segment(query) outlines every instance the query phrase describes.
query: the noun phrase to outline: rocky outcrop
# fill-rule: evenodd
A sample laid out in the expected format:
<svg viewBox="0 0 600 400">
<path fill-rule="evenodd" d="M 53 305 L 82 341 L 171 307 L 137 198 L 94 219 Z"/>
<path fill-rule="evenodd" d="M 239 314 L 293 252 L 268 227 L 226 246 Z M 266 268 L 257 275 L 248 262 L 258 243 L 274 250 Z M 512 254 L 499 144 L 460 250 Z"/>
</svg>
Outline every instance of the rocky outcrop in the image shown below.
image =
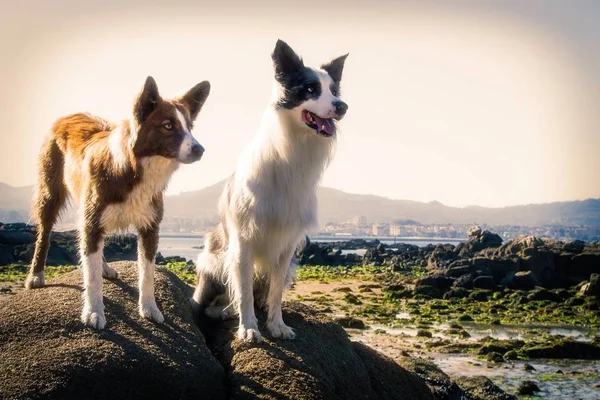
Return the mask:
<svg viewBox="0 0 600 400">
<path fill-rule="evenodd" d="M 79 271 L 69 273 L 49 282 L 45 288 L 21 292 L 0 300 L 0 398 L 9 399 L 45 398 L 70 399 L 88 398 L 107 399 L 150 398 L 173 399 L 256 399 L 427 399 L 435 398 L 425 380 L 364 345 L 351 342 L 341 327 L 308 307 L 297 303 L 287 303 L 284 308 L 284 319 L 296 330 L 297 339 L 293 341 L 272 340 L 267 336 L 262 344 L 257 345 L 235 340 L 236 320 L 207 325 L 203 334 L 193 322 L 187 299 L 192 290 L 173 274 L 159 267 L 156 274 L 156 300 L 165 315 L 165 323 L 160 325 L 142 319 L 137 313 L 137 274 L 134 262 L 111 263 L 119 273 L 119 279 L 104 282 L 104 294 L 108 325 L 105 331 L 94 331 L 84 327 L 78 319 L 81 305 L 81 276 Z M 264 313 L 258 313 L 259 324 L 266 335 Z"/>
<path fill-rule="evenodd" d="M 581 241 L 565 242 L 531 236 L 520 237 L 501 245 L 501 240 L 487 231 L 479 232 L 475 230 L 472 237 L 466 242 L 459 244 L 454 250 L 449 246 L 437 246 L 428 257 L 428 266 L 430 277 L 445 276 L 454 280 L 453 287 L 474 288 L 495 290 L 507 287 L 512 289 L 531 290 L 539 286 L 549 289 L 569 288 L 586 280 L 595 274 L 600 274 L 600 243 L 585 243 Z M 590 295 L 600 293 L 596 288 L 595 280 L 588 284 L 582 293 Z"/>
<path fill-rule="evenodd" d="M 157 325 L 141 318 L 137 312 L 137 273 L 133 263 L 111 263 L 120 275 L 118 280 L 104 282 L 104 296 L 108 325 L 106 331 L 95 331 L 84 327 L 78 318 L 81 311 L 81 271 L 74 271 L 49 282 L 44 288 L 20 292 L 0 301 L 0 398 L 9 399 L 48 398 L 64 399 L 179 398 L 225 398 L 225 370 L 203 343 L 204 337 L 194 324 L 187 305 L 188 288 L 173 274 L 160 269 L 156 275 L 156 299 L 166 318 L 164 325 Z"/>
<path fill-rule="evenodd" d="M 23 223 L 0 224 L 0 265 L 6 265 L 16 263 L 22 263 L 27 264 L 31 262 L 34 253 L 37 227 Z M 78 244 L 78 236 L 76 231 L 54 232 L 50 236 L 50 245 L 46 265 L 73 265 L 79 263 Z M 135 260 L 137 256 L 137 240 L 135 235 L 128 234 L 111 237 L 105 240 L 104 256 L 108 262 L 122 260 Z"/>
<path fill-rule="evenodd" d="M 300 264 L 349 265 L 361 264 L 387 267 L 393 271 L 400 271 L 426 267 L 428 275 L 424 279 L 439 281 L 440 276 L 448 278 L 442 286 L 431 282 L 422 285 L 434 287 L 444 293 L 454 286 L 467 289 L 476 288 L 495 290 L 505 287 L 522 290 L 531 290 L 538 286 L 550 289 L 567 288 L 589 279 L 592 274 L 600 274 L 600 243 L 588 243 L 578 240 L 566 242 L 532 236 L 523 236 L 503 243 L 501 236 L 475 227 L 469 231 L 468 240 L 457 245 L 446 244 L 428 245 L 422 247 L 404 244 L 398 244 L 392 247 L 376 241 L 358 241 L 349 247 L 366 246 L 366 251 L 363 257 L 349 254 L 341 254 L 341 244 L 311 243 L 301 252 Z M 596 285 L 589 285 L 588 294 L 595 290 Z"/>
</svg>

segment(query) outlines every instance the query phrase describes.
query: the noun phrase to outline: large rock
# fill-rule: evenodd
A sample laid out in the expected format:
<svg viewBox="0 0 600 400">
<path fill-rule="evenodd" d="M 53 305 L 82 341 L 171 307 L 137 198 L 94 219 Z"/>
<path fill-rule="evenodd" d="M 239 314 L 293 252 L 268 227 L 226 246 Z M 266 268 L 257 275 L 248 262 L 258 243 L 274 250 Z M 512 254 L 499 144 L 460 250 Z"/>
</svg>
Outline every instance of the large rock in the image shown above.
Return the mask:
<svg viewBox="0 0 600 400">
<path fill-rule="evenodd" d="M 454 246 L 448 244 L 444 245 L 436 245 L 432 252 L 430 254 L 427 260 L 427 264 L 428 268 L 433 269 L 446 268 L 454 261 L 459 257 L 455 252 Z"/>
<path fill-rule="evenodd" d="M 237 321 L 226 321 L 208 343 L 222 363 L 227 366 L 229 372 L 230 398 L 237 399 L 275 398 L 308 399 L 435 399 L 424 381 L 401 367 L 390 359 L 359 343 L 351 342 L 342 328 L 307 306 L 297 303 L 288 303 L 284 317 L 285 321 L 296 330 L 297 337 L 294 341 L 266 340 L 262 345 L 253 345 L 233 339 L 237 326 Z M 265 313 L 258 313 L 259 321 L 264 321 Z M 262 326 L 263 334 L 267 331 Z"/>
<path fill-rule="evenodd" d="M 570 270 L 570 276 L 576 281 L 581 281 L 588 278 L 593 273 L 600 274 L 600 253 L 585 252 L 577 255 L 573 257 L 571 261 Z"/>
<path fill-rule="evenodd" d="M 480 229 L 469 233 L 469 238 L 467 242 L 461 247 L 460 252 L 460 256 L 472 256 L 476 253 L 489 248 L 494 249 L 502 245 L 503 239 L 498 235 L 490 232 L 486 230 L 482 232 Z"/>
<path fill-rule="evenodd" d="M 297 339 L 293 341 L 272 340 L 266 335 L 262 344 L 256 345 L 234 339 L 237 320 L 207 324 L 204 336 L 193 322 L 187 299 L 192 290 L 173 274 L 159 267 L 156 274 L 157 303 L 165 315 L 165 323 L 160 325 L 142 319 L 137 313 L 137 273 L 133 262 L 111 263 L 121 275 L 117 281 L 104 281 L 104 296 L 108 323 L 106 331 L 97 332 L 84 327 L 78 318 L 81 305 L 81 273 L 77 270 L 51 281 L 45 288 L 22 292 L 0 300 L 0 399 L 48 398 L 65 399 L 93 398 L 98 399 L 158 398 L 163 399 L 297 399 L 435 399 L 424 379 L 362 344 L 351 342 L 342 328 L 311 308 L 297 303 L 284 305 L 284 320 L 296 330 Z M 264 313 L 258 312 L 261 331 L 266 334 Z"/>
<path fill-rule="evenodd" d="M 539 283 L 533 272 L 529 271 L 518 271 L 514 276 L 508 284 L 509 288 L 524 290 L 529 290 L 535 288 Z"/>
<path fill-rule="evenodd" d="M 519 269 L 519 263 L 518 259 L 506 258 L 498 259 L 494 258 L 489 261 L 488 266 L 490 274 L 493 276 L 496 283 L 500 283 L 505 278 L 507 274 L 517 272 Z"/>
<path fill-rule="evenodd" d="M 53 280 L 44 288 L 21 292 L 7 299 L 0 300 L 0 398 L 22 399 L 43 397 L 60 399 L 105 398 L 225 398 L 225 374 L 222 366 L 203 343 L 205 338 L 194 324 L 187 301 L 189 295 L 187 286 L 173 274 L 161 268 L 157 269 L 156 280 L 157 303 L 165 315 L 165 324 L 157 325 L 140 317 L 137 311 L 137 272 L 132 263 L 112 263 L 119 273 L 119 280 L 104 282 L 104 302 L 108 322 L 106 331 L 95 331 L 87 328 L 78 320 L 81 309 L 81 271 L 75 271 Z"/>
<path fill-rule="evenodd" d="M 472 289 L 473 287 L 473 282 L 474 278 L 472 274 L 464 274 L 458 278 L 454 281 L 453 286 L 457 288 Z"/>
</svg>

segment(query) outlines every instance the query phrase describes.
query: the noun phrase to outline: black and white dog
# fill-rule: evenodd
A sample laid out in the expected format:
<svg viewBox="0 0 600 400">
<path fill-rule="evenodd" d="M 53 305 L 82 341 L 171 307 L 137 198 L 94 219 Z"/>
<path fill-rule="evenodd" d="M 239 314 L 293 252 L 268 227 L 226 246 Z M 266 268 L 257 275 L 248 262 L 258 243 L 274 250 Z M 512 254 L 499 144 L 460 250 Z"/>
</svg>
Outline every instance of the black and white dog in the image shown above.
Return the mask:
<svg viewBox="0 0 600 400">
<path fill-rule="evenodd" d="M 268 307 L 267 327 L 274 338 L 292 339 L 295 335 L 292 329 L 283 323 L 281 307 L 283 291 L 293 280 L 295 268 L 292 258 L 296 247 L 309 231 L 317 226 L 317 204 L 316 191 L 322 175 L 332 156 L 336 140 L 336 121 L 344 116 L 349 106 L 340 99 L 340 85 L 344 64 L 347 54 L 317 68 L 306 67 L 300 57 L 285 42 L 278 40 L 272 55 L 275 72 L 274 101 L 268 106 L 256 137 L 240 158 L 236 171 L 228 180 L 219 203 L 221 221 L 208 238 L 205 249 L 199 256 L 197 265 L 198 283 L 192 302 L 195 311 L 215 317 L 224 317 L 234 312 L 239 315 L 238 338 L 260 343 L 261 339 L 254 310 L 254 302 Z"/>
</svg>

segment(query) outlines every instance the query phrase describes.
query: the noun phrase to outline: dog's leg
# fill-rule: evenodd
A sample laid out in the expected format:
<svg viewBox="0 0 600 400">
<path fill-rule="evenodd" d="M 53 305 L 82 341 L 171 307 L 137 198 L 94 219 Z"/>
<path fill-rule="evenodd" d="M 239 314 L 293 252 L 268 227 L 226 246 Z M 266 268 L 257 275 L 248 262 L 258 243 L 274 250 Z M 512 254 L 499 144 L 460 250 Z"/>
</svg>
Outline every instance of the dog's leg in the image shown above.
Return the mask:
<svg viewBox="0 0 600 400">
<path fill-rule="evenodd" d="M 155 300 L 154 289 L 154 273 L 156 252 L 158 247 L 159 233 L 159 227 L 157 223 L 145 228 L 139 229 L 138 236 L 138 257 L 139 279 L 139 312 L 142 317 L 160 323 L 164 321 L 163 315 L 158 308 Z"/>
<path fill-rule="evenodd" d="M 103 278 L 110 279 L 114 279 L 118 278 L 118 273 L 116 270 L 109 266 L 105 259 L 103 257 L 102 270 L 102 274 Z"/>
<path fill-rule="evenodd" d="M 238 338 L 240 339 L 258 343 L 262 341 L 262 337 L 259 331 L 254 310 L 253 281 L 253 264 L 254 260 L 251 245 L 241 241 L 235 237 L 230 237 L 230 241 L 226 257 L 226 267 L 228 270 L 231 288 L 233 292 L 234 305 L 239 316 Z"/>
<path fill-rule="evenodd" d="M 30 271 L 25 282 L 25 287 L 28 289 L 43 287 L 45 283 L 45 263 L 50 244 L 50 240 L 49 240 L 52 228 L 52 225 L 47 226 L 46 222 L 40 222 L 37 229 L 37 238 L 32 262 Z"/>
<path fill-rule="evenodd" d="M 280 257 L 277 264 L 272 266 L 270 277 L 269 288 L 267 300 L 268 312 L 267 327 L 274 338 L 291 339 L 295 339 L 295 332 L 283 322 L 281 306 L 282 306 L 282 296 L 285 289 L 288 273 L 295 248 L 292 248 L 285 251 Z"/>
<path fill-rule="evenodd" d="M 80 231 L 81 240 L 80 245 L 82 264 L 84 287 L 84 304 L 81 319 L 83 323 L 95 329 L 104 329 L 106 324 L 104 309 L 102 289 L 103 282 L 102 275 L 103 251 L 103 233 L 100 227 L 99 220 L 99 213 L 93 205 L 85 210 L 85 219 Z"/>
<path fill-rule="evenodd" d="M 33 206 L 33 215 L 39 224 L 37 230 L 37 238 L 30 271 L 25 283 L 27 289 L 36 288 L 44 286 L 45 280 L 44 267 L 50 244 L 50 236 L 53 226 L 57 219 L 60 211 L 66 202 L 67 190 L 63 181 L 64 158 L 54 139 L 49 139 L 44 143 L 40 156 L 38 181 Z"/>
<path fill-rule="evenodd" d="M 214 280 L 206 271 L 199 270 L 197 274 L 197 284 L 193 296 L 190 300 L 193 312 L 198 315 L 204 312 L 216 295 Z"/>
</svg>

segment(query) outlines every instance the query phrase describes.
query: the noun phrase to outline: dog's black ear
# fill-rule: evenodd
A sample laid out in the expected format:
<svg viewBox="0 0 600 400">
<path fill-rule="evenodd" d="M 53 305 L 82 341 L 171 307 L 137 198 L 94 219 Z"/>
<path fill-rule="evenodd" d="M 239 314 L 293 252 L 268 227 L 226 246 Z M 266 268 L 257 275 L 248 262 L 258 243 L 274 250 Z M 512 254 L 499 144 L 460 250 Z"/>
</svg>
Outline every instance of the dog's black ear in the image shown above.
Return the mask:
<svg viewBox="0 0 600 400">
<path fill-rule="evenodd" d="M 349 54 L 348 53 L 335 59 L 328 63 L 321 66 L 322 69 L 326 71 L 330 75 L 334 82 L 339 84 L 341 80 L 345 61 Z"/>
<path fill-rule="evenodd" d="M 272 54 L 275 70 L 275 77 L 279 78 L 291 72 L 301 69 L 304 65 L 302 60 L 287 43 L 279 39 Z"/>
<path fill-rule="evenodd" d="M 137 98 L 134 105 L 134 117 L 138 125 L 143 123 L 162 100 L 159 94 L 157 85 L 154 79 L 150 76 L 148 76 L 145 82 L 143 89 Z"/>
<path fill-rule="evenodd" d="M 203 81 L 192 88 L 185 94 L 179 100 L 188 110 L 190 114 L 191 120 L 194 121 L 202 107 L 209 95 L 211 87 L 210 83 L 207 81 Z"/>
</svg>

